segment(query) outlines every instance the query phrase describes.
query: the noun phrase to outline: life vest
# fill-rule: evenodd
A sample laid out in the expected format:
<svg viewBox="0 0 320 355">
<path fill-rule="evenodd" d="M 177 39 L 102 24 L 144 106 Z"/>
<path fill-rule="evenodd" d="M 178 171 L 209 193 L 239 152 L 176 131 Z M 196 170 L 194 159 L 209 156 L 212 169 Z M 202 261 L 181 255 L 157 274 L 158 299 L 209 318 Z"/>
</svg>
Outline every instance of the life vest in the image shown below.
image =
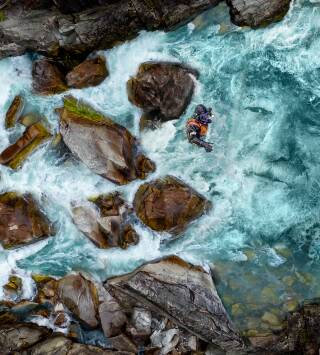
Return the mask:
<svg viewBox="0 0 320 355">
<path fill-rule="evenodd" d="M 206 135 L 208 131 L 208 125 L 206 125 L 202 124 L 195 119 L 189 119 L 187 123 L 187 127 L 191 126 L 195 126 L 199 128 L 199 132 L 200 136 L 206 136 Z"/>
</svg>

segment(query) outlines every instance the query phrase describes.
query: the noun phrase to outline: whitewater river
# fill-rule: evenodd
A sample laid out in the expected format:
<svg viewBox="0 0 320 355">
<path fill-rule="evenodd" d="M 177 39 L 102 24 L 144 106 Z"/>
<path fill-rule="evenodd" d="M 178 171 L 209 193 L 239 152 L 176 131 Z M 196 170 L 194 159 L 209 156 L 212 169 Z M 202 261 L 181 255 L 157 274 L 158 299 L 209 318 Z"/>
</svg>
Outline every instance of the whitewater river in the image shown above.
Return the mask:
<svg viewBox="0 0 320 355">
<path fill-rule="evenodd" d="M 76 160 L 62 160 L 45 146 L 32 155 L 19 171 L 12 171 L 6 167 L 0 166 L 0 191 L 14 190 L 33 193 L 48 216 L 56 225 L 58 232 L 54 238 L 14 251 L 0 251 L 0 285 L 4 284 L 13 270 L 24 278 L 24 295 L 32 298 L 34 284 L 29 280 L 32 272 L 61 276 L 72 271 L 85 271 L 102 280 L 109 276 L 128 272 L 148 260 L 174 253 L 194 263 L 214 266 L 218 290 L 233 318 L 244 330 L 253 327 L 269 328 L 258 320 L 266 310 L 278 315 L 298 301 L 320 295 L 320 222 L 319 218 L 320 168 L 320 1 L 295 1 L 284 21 L 260 30 L 242 29 L 231 25 L 226 6 L 221 5 L 196 19 L 190 24 L 170 33 L 143 33 L 134 40 L 106 52 L 110 75 L 100 86 L 83 90 L 71 90 L 72 95 L 85 100 L 139 137 L 148 156 L 157 163 L 157 171 L 150 178 L 171 174 L 181 178 L 213 202 L 214 207 L 211 213 L 196 221 L 181 238 L 171 243 L 160 243 L 166 236 L 154 233 L 139 224 L 135 226 L 141 237 L 139 244 L 126 250 L 98 250 L 72 224 L 70 209 L 71 203 L 102 193 L 120 190 L 130 202 L 141 181 L 120 188 L 92 173 Z M 179 121 L 171 121 L 156 131 L 139 133 L 139 119 L 141 112 L 128 102 L 126 91 L 126 83 L 130 76 L 135 74 L 140 63 L 149 60 L 164 60 L 184 62 L 198 69 L 200 73 L 195 94 L 186 114 Z M 58 118 L 53 109 L 61 105 L 63 95 L 42 98 L 31 93 L 31 56 L 27 56 L 0 60 L 0 149 L 7 147 L 23 129 L 7 132 L 4 128 L 4 115 L 15 94 L 22 93 L 27 99 L 27 111 L 36 112 L 47 117 L 54 131 L 58 130 Z M 216 117 L 207 140 L 214 143 L 214 151 L 210 154 L 187 143 L 184 131 L 185 121 L 199 102 L 213 107 Z"/>
</svg>

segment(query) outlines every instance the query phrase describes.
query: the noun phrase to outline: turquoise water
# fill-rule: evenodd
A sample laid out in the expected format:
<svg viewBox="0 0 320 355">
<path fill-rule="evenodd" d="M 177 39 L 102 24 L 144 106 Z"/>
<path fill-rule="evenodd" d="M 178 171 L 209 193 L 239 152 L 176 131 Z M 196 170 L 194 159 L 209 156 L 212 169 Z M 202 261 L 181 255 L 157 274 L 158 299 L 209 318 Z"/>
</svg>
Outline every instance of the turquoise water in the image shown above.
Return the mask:
<svg viewBox="0 0 320 355">
<path fill-rule="evenodd" d="M 215 268 L 218 289 L 234 320 L 244 330 L 259 326 L 263 331 L 270 327 L 258 321 L 266 309 L 280 316 L 288 308 L 287 304 L 320 295 L 319 271 L 320 249 L 319 195 L 320 159 L 320 34 L 318 25 L 320 20 L 320 2 L 297 0 L 283 21 L 260 30 L 241 29 L 230 24 L 226 6 L 221 5 L 196 19 L 190 24 L 170 33 L 142 33 L 137 39 L 105 52 L 111 74 L 100 86 L 83 90 L 70 90 L 74 96 L 82 98 L 129 129 L 139 137 L 146 152 L 157 163 L 157 171 L 150 178 L 170 174 L 177 176 L 195 188 L 213 202 L 214 208 L 210 214 L 193 223 L 181 238 L 171 243 L 160 242 L 167 236 L 156 234 L 139 224 L 135 226 L 141 237 L 139 245 L 123 250 L 99 251 L 72 225 L 70 210 L 70 204 L 101 192 L 120 191 L 131 201 L 141 181 L 120 188 L 93 174 L 77 160 L 61 160 L 46 145 L 36 152 L 18 172 L 0 166 L 1 191 L 15 190 L 33 192 L 43 209 L 57 226 L 58 234 L 53 238 L 35 245 L 14 251 L 0 251 L 0 283 L 4 284 L 13 269 L 25 278 L 25 296 L 32 297 L 31 271 L 59 276 L 72 271 L 86 271 L 103 280 L 108 276 L 128 272 L 148 260 L 174 253 L 196 264 L 208 264 Z M 166 60 L 184 62 L 198 69 L 200 73 L 192 103 L 181 120 L 166 123 L 158 131 L 139 133 L 139 119 L 141 112 L 129 103 L 126 94 L 126 80 L 137 71 L 140 63 L 149 60 Z M 20 92 L 28 99 L 27 111 L 37 111 L 48 118 L 53 131 L 57 131 L 58 121 L 54 109 L 62 103 L 62 95 L 46 98 L 31 94 L 31 57 L 25 56 L 0 61 L 0 115 L 3 119 L 12 98 Z M 209 154 L 187 143 L 184 133 L 185 121 L 199 102 L 212 106 L 217 118 L 209 132 L 208 141 L 214 142 L 214 152 Z M 0 149 L 5 148 L 16 133 L 4 130 L 2 118 L 0 131 Z"/>
</svg>

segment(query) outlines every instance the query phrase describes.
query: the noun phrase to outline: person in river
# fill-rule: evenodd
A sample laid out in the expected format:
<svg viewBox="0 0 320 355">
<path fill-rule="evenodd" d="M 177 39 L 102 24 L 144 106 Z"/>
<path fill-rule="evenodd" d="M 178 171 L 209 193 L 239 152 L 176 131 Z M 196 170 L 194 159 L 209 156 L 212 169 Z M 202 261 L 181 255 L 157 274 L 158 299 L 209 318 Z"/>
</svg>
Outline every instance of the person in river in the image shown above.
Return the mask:
<svg viewBox="0 0 320 355">
<path fill-rule="evenodd" d="M 207 108 L 202 104 L 197 106 L 193 115 L 187 122 L 186 127 L 187 136 L 190 143 L 195 144 L 199 146 L 204 148 L 208 152 L 212 152 L 212 145 L 204 140 L 207 133 L 209 124 L 212 123 L 213 114 L 211 108 Z"/>
</svg>

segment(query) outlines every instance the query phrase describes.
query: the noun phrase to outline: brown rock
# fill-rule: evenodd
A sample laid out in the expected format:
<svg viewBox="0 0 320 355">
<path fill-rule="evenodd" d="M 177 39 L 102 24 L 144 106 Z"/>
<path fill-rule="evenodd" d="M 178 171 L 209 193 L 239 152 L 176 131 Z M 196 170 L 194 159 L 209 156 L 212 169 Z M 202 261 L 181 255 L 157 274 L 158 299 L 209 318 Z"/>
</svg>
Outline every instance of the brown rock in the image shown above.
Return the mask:
<svg viewBox="0 0 320 355">
<path fill-rule="evenodd" d="M 33 65 L 32 75 L 33 77 L 33 88 L 36 93 L 43 95 L 51 95 L 58 94 L 68 89 L 64 81 L 63 75 L 53 61 L 46 59 L 42 59 L 34 62 Z"/>
<path fill-rule="evenodd" d="M 0 241 L 6 249 L 25 245 L 45 238 L 54 233 L 53 228 L 47 219 L 38 208 L 31 195 L 27 194 L 21 196 L 14 192 L 10 192 L 0 195 Z"/>
<path fill-rule="evenodd" d="M 37 344 L 30 349 L 28 351 L 28 355 L 67 355 L 72 346 L 72 341 L 68 339 L 63 336 L 54 336 L 44 341 Z"/>
<path fill-rule="evenodd" d="M 79 344 L 73 344 L 71 349 L 68 353 L 68 355 L 134 355 L 134 353 L 126 351 L 116 351 L 104 350 L 100 348 L 94 346 Z"/>
<path fill-rule="evenodd" d="M 201 195 L 178 179 L 171 176 L 166 176 L 165 178 L 152 181 L 141 185 L 136 194 L 134 200 L 134 208 L 137 215 L 145 224 L 154 230 L 159 231 L 165 231 L 173 233 L 181 232 L 185 228 L 187 224 L 199 217 L 211 207 L 211 203 Z"/>
<path fill-rule="evenodd" d="M 268 25 L 272 22 L 280 20 L 283 18 L 289 9 L 291 0 L 227 0 L 227 2 L 230 7 L 230 13 L 232 22 L 239 26 L 249 26 L 255 28 Z"/>
<path fill-rule="evenodd" d="M 24 100 L 22 96 L 18 95 L 17 95 L 12 102 L 6 114 L 5 121 L 5 128 L 7 129 L 12 128 L 14 127 L 22 112 L 24 107 Z"/>
<path fill-rule="evenodd" d="M 58 285 L 58 296 L 61 301 L 86 327 L 91 328 L 96 328 L 99 323 L 97 316 L 98 310 L 98 297 L 97 290 L 93 283 L 85 278 L 81 275 L 69 275 L 59 280 Z"/>
<path fill-rule="evenodd" d="M 120 334 L 120 335 L 107 339 L 110 341 L 112 348 L 113 348 L 120 351 L 126 351 L 137 354 L 136 353 L 138 352 L 137 346 L 124 334 Z"/>
<path fill-rule="evenodd" d="M 70 87 L 79 89 L 88 87 L 92 86 L 96 86 L 103 82 L 106 77 L 108 76 L 108 72 L 106 66 L 106 62 L 105 57 L 99 56 L 92 59 L 88 59 L 83 62 L 77 66 L 71 71 L 67 74 L 66 78 L 67 84 Z"/>
<path fill-rule="evenodd" d="M 22 291 L 22 280 L 20 277 L 13 275 L 9 277 L 9 282 L 5 285 L 3 286 L 4 290 L 4 291 L 7 296 L 8 297 L 16 299 L 17 298 L 21 295 Z"/>
<path fill-rule="evenodd" d="M 154 163 L 144 156 L 138 154 L 139 147 L 136 140 L 127 129 L 115 123 L 110 119 L 95 111 L 89 106 L 69 96 L 64 101 L 64 107 L 58 110 L 60 117 L 60 132 L 63 138 L 64 142 L 74 155 L 80 159 L 91 170 L 113 182 L 121 185 L 126 184 L 138 178 L 144 178 L 150 172 L 155 170 Z M 148 171 L 141 170 L 141 166 L 150 168 Z"/>
<path fill-rule="evenodd" d="M 116 336 L 120 334 L 124 328 L 127 322 L 127 318 L 123 311 L 122 311 L 120 306 L 118 302 L 109 294 L 107 294 L 106 300 L 100 305 L 99 310 L 99 314 L 101 321 L 102 326 L 105 336 L 108 338 Z"/>
<path fill-rule="evenodd" d="M 189 264 L 177 257 L 171 256 L 145 265 L 130 274 L 109 279 L 105 287 L 112 292 L 131 298 L 136 301 L 145 308 L 155 313 L 173 320 L 175 324 L 184 328 L 190 333 L 195 335 L 206 342 L 215 344 L 225 350 L 232 351 L 238 351 L 242 350 L 244 346 L 241 339 L 235 330 L 219 297 L 212 279 L 211 275 L 201 268 Z"/>
<path fill-rule="evenodd" d="M 190 74 L 196 76 L 199 74 L 194 70 L 181 64 L 169 63 L 155 63 L 151 62 L 140 65 L 137 75 L 129 80 L 127 84 L 127 88 L 129 99 L 135 105 L 143 109 L 144 113 L 144 122 L 142 126 L 150 126 L 150 121 L 165 121 L 177 119 L 181 116 L 189 104 L 194 91 L 195 84 Z"/>
<path fill-rule="evenodd" d="M 12 169 L 16 169 L 21 166 L 28 156 L 33 152 L 44 142 L 51 136 L 44 126 L 39 123 L 37 123 L 28 127 L 20 138 L 13 144 L 4 150 L 0 155 L 0 164 L 2 164 L 11 167 Z"/>
</svg>

